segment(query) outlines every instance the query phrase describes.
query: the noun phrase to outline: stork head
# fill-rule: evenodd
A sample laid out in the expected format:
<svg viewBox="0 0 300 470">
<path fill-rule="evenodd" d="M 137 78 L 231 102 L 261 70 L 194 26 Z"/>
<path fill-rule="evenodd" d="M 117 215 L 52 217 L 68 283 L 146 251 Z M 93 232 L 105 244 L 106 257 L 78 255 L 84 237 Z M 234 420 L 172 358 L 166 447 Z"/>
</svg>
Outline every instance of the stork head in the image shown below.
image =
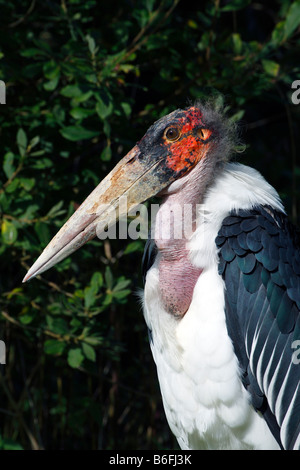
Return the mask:
<svg viewBox="0 0 300 470">
<path fill-rule="evenodd" d="M 214 168 L 218 162 L 225 161 L 232 148 L 231 128 L 220 112 L 215 110 L 209 105 L 196 104 L 183 110 L 179 109 L 162 118 L 153 124 L 142 138 L 133 148 L 100 183 L 59 231 L 30 269 L 22 282 L 24 282 L 48 269 L 69 255 L 95 236 L 100 231 L 115 222 L 115 215 L 117 210 L 119 218 L 124 215 L 120 209 L 119 201 L 122 196 L 126 196 L 128 211 L 152 197 L 167 191 L 177 191 L 198 173 L 197 169 Z M 197 185 L 202 183 L 197 178 Z"/>
</svg>

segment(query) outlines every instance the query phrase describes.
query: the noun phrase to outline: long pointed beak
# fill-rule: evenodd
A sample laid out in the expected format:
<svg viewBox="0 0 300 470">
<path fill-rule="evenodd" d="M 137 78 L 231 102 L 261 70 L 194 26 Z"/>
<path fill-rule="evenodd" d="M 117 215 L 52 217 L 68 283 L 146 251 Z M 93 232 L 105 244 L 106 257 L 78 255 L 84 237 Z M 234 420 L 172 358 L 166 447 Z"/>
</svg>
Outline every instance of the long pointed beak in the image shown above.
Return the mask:
<svg viewBox="0 0 300 470">
<path fill-rule="evenodd" d="M 25 282 L 50 268 L 68 256 L 96 236 L 100 232 L 116 222 L 116 213 L 118 218 L 127 214 L 123 214 L 119 202 L 121 196 L 127 196 L 127 212 L 161 191 L 168 184 L 157 170 L 158 165 L 162 162 L 160 158 L 155 160 L 139 158 L 141 154 L 139 147 L 136 145 L 116 166 L 94 190 L 58 232 L 29 270 L 23 280 Z"/>
</svg>

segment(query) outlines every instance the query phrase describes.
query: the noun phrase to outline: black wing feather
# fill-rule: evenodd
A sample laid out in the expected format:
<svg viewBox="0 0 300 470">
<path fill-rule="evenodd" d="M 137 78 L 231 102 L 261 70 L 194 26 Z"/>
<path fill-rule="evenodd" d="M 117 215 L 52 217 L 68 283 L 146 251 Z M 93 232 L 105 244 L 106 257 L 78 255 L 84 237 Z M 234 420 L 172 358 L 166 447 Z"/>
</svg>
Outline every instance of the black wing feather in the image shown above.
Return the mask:
<svg viewBox="0 0 300 470">
<path fill-rule="evenodd" d="M 300 364 L 295 358 L 295 350 L 293 342 L 300 340 L 300 251 L 299 236 L 294 228 L 289 223 L 285 215 L 267 206 L 258 206 L 251 210 L 233 211 L 223 222 L 216 241 L 219 252 L 219 272 L 225 282 L 225 308 L 227 328 L 242 370 L 241 378 L 252 399 L 253 406 L 262 413 L 272 432 L 282 448 L 293 449 L 300 432 Z"/>
</svg>

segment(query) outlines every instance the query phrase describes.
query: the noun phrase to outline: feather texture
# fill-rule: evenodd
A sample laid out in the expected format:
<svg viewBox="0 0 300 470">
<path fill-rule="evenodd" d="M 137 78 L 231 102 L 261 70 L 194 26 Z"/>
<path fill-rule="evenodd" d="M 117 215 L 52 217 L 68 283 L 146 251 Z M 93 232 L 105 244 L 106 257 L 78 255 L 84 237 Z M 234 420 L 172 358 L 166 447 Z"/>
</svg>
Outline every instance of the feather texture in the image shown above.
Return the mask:
<svg viewBox="0 0 300 470">
<path fill-rule="evenodd" d="M 269 426 L 281 446 L 285 449 L 299 448 L 299 412 L 293 412 L 300 409 L 300 365 L 293 360 L 293 342 L 300 339 L 299 330 L 296 326 L 300 321 L 300 279 L 294 268 L 294 258 L 299 256 L 299 241 L 296 233 L 288 222 L 286 216 L 270 207 L 257 206 L 251 210 L 240 210 L 225 218 L 216 240 L 220 259 L 219 271 L 225 282 L 225 308 L 227 328 L 242 370 L 244 385 L 251 395 L 253 406 L 263 414 Z M 232 252 L 228 258 L 228 249 Z"/>
</svg>

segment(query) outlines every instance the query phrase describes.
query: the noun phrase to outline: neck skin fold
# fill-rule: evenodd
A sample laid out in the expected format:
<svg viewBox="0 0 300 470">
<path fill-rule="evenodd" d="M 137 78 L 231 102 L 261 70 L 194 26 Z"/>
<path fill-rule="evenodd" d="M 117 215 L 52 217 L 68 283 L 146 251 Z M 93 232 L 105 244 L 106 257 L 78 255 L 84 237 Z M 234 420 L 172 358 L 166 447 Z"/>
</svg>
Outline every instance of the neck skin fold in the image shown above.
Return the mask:
<svg viewBox="0 0 300 470">
<path fill-rule="evenodd" d="M 154 236 L 155 242 L 159 251 L 159 271 L 160 293 L 165 310 L 175 316 L 181 318 L 189 308 L 192 298 L 195 285 L 202 272 L 202 269 L 195 267 L 190 259 L 188 247 L 188 242 L 196 227 L 196 211 L 197 205 L 201 203 L 206 189 L 206 181 L 209 181 L 208 175 L 211 172 L 200 162 L 194 170 L 180 180 L 170 185 L 158 212 L 156 218 Z"/>
</svg>

